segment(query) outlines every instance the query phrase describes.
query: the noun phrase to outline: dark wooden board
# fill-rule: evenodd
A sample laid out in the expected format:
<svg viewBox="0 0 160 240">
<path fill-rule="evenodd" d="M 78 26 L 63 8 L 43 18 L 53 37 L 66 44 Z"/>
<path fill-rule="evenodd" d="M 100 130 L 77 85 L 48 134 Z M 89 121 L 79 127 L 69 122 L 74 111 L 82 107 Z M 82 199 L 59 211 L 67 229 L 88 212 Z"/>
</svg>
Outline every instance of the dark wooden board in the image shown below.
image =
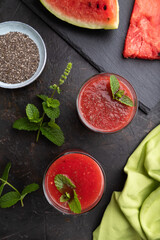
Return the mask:
<svg viewBox="0 0 160 240">
<path fill-rule="evenodd" d="M 132 59 L 124 59 L 122 55 L 126 33 L 127 33 L 130 17 L 133 8 L 134 0 L 127 1 L 125 0 L 119 0 L 120 10 L 120 24 L 118 30 L 93 30 L 85 29 L 73 26 L 60 20 L 55 17 L 43 7 L 40 1 L 34 0 L 22 0 L 26 4 L 38 15 L 54 30 L 62 37 L 84 57 L 100 72 L 109 72 L 116 73 L 124 77 L 129 80 L 136 90 L 140 104 L 140 107 L 143 111 L 148 112 L 148 110 L 153 108 L 160 100 L 160 96 L 159 65 L 159 61 L 155 61 Z"/>
</svg>

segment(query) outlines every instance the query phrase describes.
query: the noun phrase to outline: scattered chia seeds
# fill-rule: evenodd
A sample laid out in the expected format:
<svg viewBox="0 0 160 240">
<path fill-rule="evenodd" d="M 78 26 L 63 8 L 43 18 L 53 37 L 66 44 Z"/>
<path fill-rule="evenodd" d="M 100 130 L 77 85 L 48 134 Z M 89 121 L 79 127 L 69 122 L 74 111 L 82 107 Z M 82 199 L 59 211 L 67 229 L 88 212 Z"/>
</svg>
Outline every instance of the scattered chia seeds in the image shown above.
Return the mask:
<svg viewBox="0 0 160 240">
<path fill-rule="evenodd" d="M 31 78 L 36 71 L 38 67 L 39 63 L 39 52 L 37 47 L 33 40 L 29 38 L 29 36 L 25 34 L 18 32 L 10 32 L 4 35 L 0 35 L 0 81 L 7 83 L 13 84 L 22 82 Z"/>
</svg>

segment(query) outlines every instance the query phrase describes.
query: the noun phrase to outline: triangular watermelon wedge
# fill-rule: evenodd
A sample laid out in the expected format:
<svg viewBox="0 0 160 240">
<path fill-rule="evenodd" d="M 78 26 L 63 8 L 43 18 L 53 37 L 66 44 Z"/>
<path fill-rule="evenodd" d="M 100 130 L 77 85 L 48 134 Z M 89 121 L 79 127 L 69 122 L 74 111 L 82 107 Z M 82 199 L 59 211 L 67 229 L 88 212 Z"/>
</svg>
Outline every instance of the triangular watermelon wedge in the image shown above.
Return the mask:
<svg viewBox="0 0 160 240">
<path fill-rule="evenodd" d="M 62 20 L 77 26 L 86 28 L 95 29 L 117 29 L 119 24 L 119 7 L 118 0 L 40 0 L 43 5 L 54 15 Z"/>
<path fill-rule="evenodd" d="M 131 17 L 130 22 L 130 24 L 125 42 L 125 45 L 123 54 L 125 58 L 131 57 L 130 58 L 154 59 L 160 59 L 160 0 L 135 0 L 134 6 Z"/>
</svg>

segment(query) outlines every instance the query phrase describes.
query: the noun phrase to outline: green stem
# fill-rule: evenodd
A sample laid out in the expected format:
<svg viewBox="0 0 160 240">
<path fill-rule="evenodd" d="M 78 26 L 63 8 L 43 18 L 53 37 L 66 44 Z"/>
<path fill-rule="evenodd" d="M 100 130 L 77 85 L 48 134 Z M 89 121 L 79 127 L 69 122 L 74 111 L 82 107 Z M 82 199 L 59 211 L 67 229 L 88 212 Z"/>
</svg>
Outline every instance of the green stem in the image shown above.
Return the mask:
<svg viewBox="0 0 160 240">
<path fill-rule="evenodd" d="M 56 89 L 55 89 L 52 94 L 51 97 L 52 99 L 56 91 Z M 61 86 L 59 85 L 58 83 L 57 87 Z"/>
<path fill-rule="evenodd" d="M 40 129 L 43 123 L 44 118 L 45 116 L 45 112 L 43 112 L 42 119 L 40 123 L 37 135 L 36 140 L 36 142 L 38 142 L 40 134 Z M 52 99 L 56 91 L 56 89 L 55 89 L 52 94 L 51 97 Z M 58 86 L 59 88 L 59 83 Z"/>
<path fill-rule="evenodd" d="M 21 206 L 24 207 L 23 199 L 19 200 L 21 201 Z"/>
<path fill-rule="evenodd" d="M 5 180 L 1 178 L 0 179 L 1 181 L 8 185 L 18 193 L 21 195 L 17 189 L 8 182 Z"/>
<path fill-rule="evenodd" d="M 36 140 L 36 142 L 38 142 L 40 134 L 40 129 L 42 125 L 44 119 L 45 113 L 46 112 L 43 112 L 42 119 L 40 123 L 37 135 Z"/>
<path fill-rule="evenodd" d="M 20 192 L 12 185 L 8 182 L 5 180 L 1 178 L 0 177 L 0 181 L 1 181 L 9 186 L 14 190 L 21 196 Z M 24 206 L 23 199 L 21 199 L 21 203 L 22 207 Z"/>
</svg>

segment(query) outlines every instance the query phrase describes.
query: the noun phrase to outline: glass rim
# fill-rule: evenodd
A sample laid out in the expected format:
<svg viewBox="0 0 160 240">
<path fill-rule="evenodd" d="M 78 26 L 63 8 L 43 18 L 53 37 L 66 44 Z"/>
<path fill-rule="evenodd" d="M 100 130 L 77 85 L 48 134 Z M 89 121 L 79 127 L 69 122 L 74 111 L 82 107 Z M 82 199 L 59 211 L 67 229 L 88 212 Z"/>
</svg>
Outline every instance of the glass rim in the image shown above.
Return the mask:
<svg viewBox="0 0 160 240">
<path fill-rule="evenodd" d="M 127 127 L 132 121 L 135 117 L 138 109 L 138 98 L 135 90 L 129 81 L 123 77 L 119 75 L 114 73 L 103 72 L 101 73 L 95 74 L 90 77 L 86 80 L 85 81 L 81 86 L 78 93 L 76 100 L 76 107 L 78 115 L 83 125 L 92 131 L 98 133 L 110 134 L 118 132 Z M 92 81 L 93 78 L 100 75 L 104 75 L 109 76 L 113 75 L 117 77 L 121 82 L 125 83 L 131 92 L 132 95 L 134 100 L 134 109 L 131 117 L 127 123 L 127 124 L 121 127 L 120 129 L 116 130 L 112 130 L 110 131 L 102 129 L 97 129 L 99 128 L 94 127 L 86 121 L 81 112 L 79 108 L 79 100 L 81 92 L 85 86 L 88 82 Z"/>
<path fill-rule="evenodd" d="M 106 175 L 104 170 L 101 164 L 92 156 L 86 152 L 82 150 L 66 150 L 60 154 L 52 161 L 51 162 L 47 167 L 43 176 L 43 183 L 42 181 L 43 190 L 45 197 L 50 205 L 62 213 L 68 215 L 81 215 L 90 211 L 96 207 L 101 200 L 104 194 L 106 187 Z M 76 154 L 74 153 L 85 155 L 91 158 L 99 167 L 101 171 L 103 178 L 103 185 L 101 191 L 101 192 L 95 202 L 88 207 L 81 211 L 81 213 L 74 213 L 70 210 L 69 209 L 65 209 L 59 205 L 54 202 L 54 200 L 49 197 L 46 190 L 45 183 L 45 178 L 48 171 L 51 165 L 57 160 L 61 157 L 65 155 L 72 154 Z"/>
</svg>

